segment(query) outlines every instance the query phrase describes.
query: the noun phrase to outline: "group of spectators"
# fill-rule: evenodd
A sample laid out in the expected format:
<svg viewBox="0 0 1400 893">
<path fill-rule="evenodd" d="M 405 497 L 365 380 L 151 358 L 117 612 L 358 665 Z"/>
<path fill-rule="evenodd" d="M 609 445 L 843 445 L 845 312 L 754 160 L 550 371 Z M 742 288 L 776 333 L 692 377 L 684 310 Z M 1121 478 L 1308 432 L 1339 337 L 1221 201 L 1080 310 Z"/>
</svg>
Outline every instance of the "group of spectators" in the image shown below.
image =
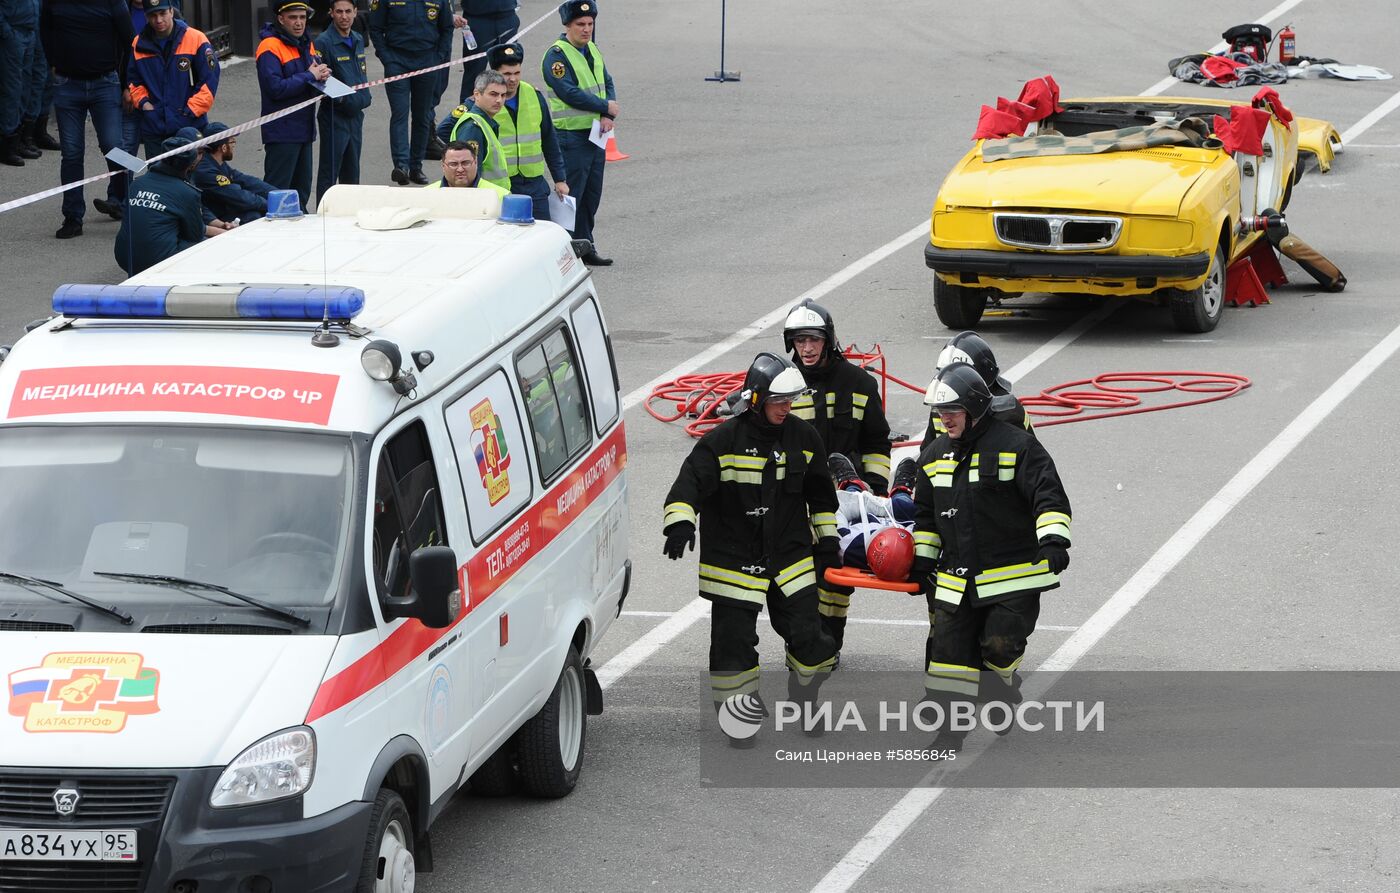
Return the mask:
<svg viewBox="0 0 1400 893">
<path fill-rule="evenodd" d="M 330 0 L 330 25 L 313 41 L 307 31 L 312 7 L 304 0 L 277 0 L 274 21 L 263 26 L 255 56 L 263 116 L 306 105 L 260 126 L 265 165 L 260 179 L 231 166 L 239 138 L 209 118 L 219 90 L 219 59 L 205 35 L 182 20 L 175 0 L 0 0 L 0 163 L 20 166 L 46 149 L 61 149 L 60 179 L 65 185 L 82 179 L 88 116 L 104 155 L 115 148 L 150 158 L 167 155 L 134 180 L 110 158 L 106 198 L 93 199 L 94 209 L 122 222 L 115 253 L 121 267 L 133 274 L 191 244 L 263 215 L 272 189 L 296 190 L 302 209 L 311 203 L 315 140 L 320 137 L 316 198 L 336 183 L 359 183 L 365 111 L 373 102 L 371 89 L 327 90 L 331 77 L 351 88 L 367 83 L 366 40 L 358 25 L 355 0 Z M 548 195 L 577 197 L 573 238 L 589 240 L 601 196 L 604 150 L 589 138 L 590 131 L 609 132 L 618 111 L 612 80 L 591 37 L 597 9 L 594 0 L 567 0 L 558 9 L 566 31 L 549 49 L 541 65 L 542 91 L 522 80 L 523 46 L 509 41 L 520 27 L 514 0 L 461 0 L 462 14 L 454 11 L 452 0 L 372 0 L 363 27 L 389 77 L 449 61 L 454 30 L 462 28 L 463 56 L 486 55 L 463 63 L 462 103 L 438 125 L 436 107 L 448 83 L 448 68 L 386 84 L 394 184 L 466 186 L 530 195 L 537 217 L 548 217 Z M 81 186 L 63 192 L 61 240 L 82 235 L 85 205 Z M 431 181 L 422 169 L 427 157 L 443 159 L 442 177 Z M 50 103 L 58 121 L 59 141 L 46 133 Z M 596 266 L 612 263 L 594 250 L 583 259 Z M 188 145 L 207 136 L 217 141 L 186 151 Z"/>
</svg>

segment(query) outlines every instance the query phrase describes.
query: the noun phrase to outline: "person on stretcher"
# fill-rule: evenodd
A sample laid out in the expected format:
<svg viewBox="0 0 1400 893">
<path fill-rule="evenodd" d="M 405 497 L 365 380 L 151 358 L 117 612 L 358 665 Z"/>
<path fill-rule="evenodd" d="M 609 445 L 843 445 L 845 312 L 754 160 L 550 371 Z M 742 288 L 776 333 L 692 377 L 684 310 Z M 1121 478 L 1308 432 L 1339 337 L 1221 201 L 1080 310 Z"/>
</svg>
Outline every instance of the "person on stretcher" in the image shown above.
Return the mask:
<svg viewBox="0 0 1400 893">
<path fill-rule="evenodd" d="M 918 465 L 912 457 L 902 460 L 896 469 L 888 497 L 876 496 L 862 479 L 849 459 L 844 454 L 834 453 L 828 457 L 828 466 L 836 485 L 838 498 L 837 525 L 841 562 L 844 567 L 871 571 L 878 579 L 890 582 L 905 582 L 914 557 L 912 532 L 915 512 L 913 493 Z"/>
</svg>

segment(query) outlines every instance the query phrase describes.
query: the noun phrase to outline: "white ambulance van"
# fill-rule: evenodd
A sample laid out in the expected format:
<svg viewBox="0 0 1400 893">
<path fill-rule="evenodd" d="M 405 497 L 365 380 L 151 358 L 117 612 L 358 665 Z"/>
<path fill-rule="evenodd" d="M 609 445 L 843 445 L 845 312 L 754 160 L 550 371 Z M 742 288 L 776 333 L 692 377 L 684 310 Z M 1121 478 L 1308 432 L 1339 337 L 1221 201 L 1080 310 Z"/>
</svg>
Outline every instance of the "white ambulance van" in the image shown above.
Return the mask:
<svg viewBox="0 0 1400 893">
<path fill-rule="evenodd" d="M 515 788 L 543 798 L 567 795 L 580 775 L 588 714 L 602 711 L 602 692 L 588 665 L 590 652 L 620 611 L 629 587 L 626 452 L 615 360 L 592 280 L 565 232 L 550 222 L 511 221 L 483 191 L 336 186 L 317 216 L 262 220 L 200 244 L 118 286 L 62 285 L 52 298 L 56 317 L 34 327 L 0 361 L 0 671 L 8 707 L 0 717 L 0 888 L 9 891 L 407 891 L 433 861 L 427 829 L 467 781 L 489 794 Z"/>
</svg>

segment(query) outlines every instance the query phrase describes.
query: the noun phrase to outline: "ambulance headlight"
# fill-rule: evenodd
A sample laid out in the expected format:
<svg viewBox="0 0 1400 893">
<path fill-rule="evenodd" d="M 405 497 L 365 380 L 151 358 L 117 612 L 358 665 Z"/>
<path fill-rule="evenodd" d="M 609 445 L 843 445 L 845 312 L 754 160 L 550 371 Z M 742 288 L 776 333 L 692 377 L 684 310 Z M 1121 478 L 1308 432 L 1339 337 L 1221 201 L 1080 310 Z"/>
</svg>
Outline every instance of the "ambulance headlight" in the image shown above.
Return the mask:
<svg viewBox="0 0 1400 893">
<path fill-rule="evenodd" d="M 369 343 L 363 350 L 361 356 L 362 367 L 371 378 L 377 381 L 391 381 L 399 371 L 401 364 L 401 353 L 394 343 L 384 340 L 376 340 Z"/>
<path fill-rule="evenodd" d="M 298 795 L 308 789 L 314 777 L 316 753 L 315 736 L 311 727 L 299 726 L 266 737 L 247 748 L 225 768 L 211 792 L 210 806 L 222 808 L 264 803 Z"/>
</svg>

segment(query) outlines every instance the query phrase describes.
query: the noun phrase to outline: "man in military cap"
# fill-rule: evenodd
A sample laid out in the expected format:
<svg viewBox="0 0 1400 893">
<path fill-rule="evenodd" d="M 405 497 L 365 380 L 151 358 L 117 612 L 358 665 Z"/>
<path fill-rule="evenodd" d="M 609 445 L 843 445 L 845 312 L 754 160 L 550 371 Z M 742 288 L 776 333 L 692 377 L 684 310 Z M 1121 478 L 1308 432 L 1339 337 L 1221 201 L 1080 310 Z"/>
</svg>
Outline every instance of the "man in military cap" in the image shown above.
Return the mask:
<svg viewBox="0 0 1400 893">
<path fill-rule="evenodd" d="M 261 97 L 261 114 L 265 115 L 290 107 L 319 94 L 316 85 L 330 77 L 330 69 L 320 58 L 306 33 L 309 5 L 303 0 L 278 0 L 277 21 L 264 26 L 261 32 L 262 39 L 256 51 L 256 64 Z M 261 126 L 265 155 L 264 180 L 278 188 L 296 190 L 303 209 L 308 206 L 312 184 L 312 147 L 315 137 L 315 109 L 310 106 Z"/>
<path fill-rule="evenodd" d="M 219 65 L 211 44 L 203 33 L 176 19 L 174 0 L 147 0 L 144 8 L 146 25 L 133 39 L 127 77 L 132 102 L 140 115 L 141 138 L 148 158 L 159 154 L 161 143 L 182 127 L 191 126 L 200 130 L 208 124 L 207 114 L 214 103 L 219 79 Z"/>
<path fill-rule="evenodd" d="M 568 189 L 578 202 L 573 238 L 593 242 L 595 217 L 602 197 L 605 158 L 605 150 L 590 141 L 589 136 L 595 121 L 603 134 L 612 130 L 619 111 L 613 80 L 606 67 L 601 53 L 592 40 L 597 8 L 596 0 L 566 0 L 558 9 L 566 30 L 544 55 L 542 64 L 545 92 L 554 126 L 560 131 L 559 140 L 567 173 Z M 590 266 L 611 266 L 612 260 L 597 254 L 596 245 L 582 259 Z"/>
<path fill-rule="evenodd" d="M 133 181 L 129 189 L 129 200 L 114 246 L 114 256 L 119 266 L 129 275 L 135 275 L 212 235 L 231 229 L 233 225 L 214 218 L 202 207 L 200 191 L 188 182 L 203 153 L 201 149 L 190 149 L 153 163 L 147 172 Z M 201 137 L 194 128 L 182 128 L 161 144 L 160 153 L 183 149 Z"/>
<path fill-rule="evenodd" d="M 453 11 L 451 0 L 372 0 L 366 22 L 369 34 L 386 76 L 390 77 L 446 61 L 450 57 L 453 28 Z M 432 129 L 432 114 L 439 80 L 436 74 L 425 74 L 389 83 L 385 87 L 390 106 L 390 146 L 394 167 L 390 178 L 398 185 L 429 183 L 422 169 Z"/>
<path fill-rule="evenodd" d="M 360 180 L 360 161 L 363 138 L 364 111 L 372 102 L 371 90 L 363 89 L 350 95 L 321 102 L 317 112 L 320 145 L 316 192 L 318 200 L 335 183 L 358 184 Z M 353 27 L 357 11 L 354 0 L 333 0 L 331 7 L 331 25 L 314 40 L 318 54 L 331 69 L 332 76 L 349 86 L 367 83 L 366 49 L 363 38 Z"/>
</svg>

